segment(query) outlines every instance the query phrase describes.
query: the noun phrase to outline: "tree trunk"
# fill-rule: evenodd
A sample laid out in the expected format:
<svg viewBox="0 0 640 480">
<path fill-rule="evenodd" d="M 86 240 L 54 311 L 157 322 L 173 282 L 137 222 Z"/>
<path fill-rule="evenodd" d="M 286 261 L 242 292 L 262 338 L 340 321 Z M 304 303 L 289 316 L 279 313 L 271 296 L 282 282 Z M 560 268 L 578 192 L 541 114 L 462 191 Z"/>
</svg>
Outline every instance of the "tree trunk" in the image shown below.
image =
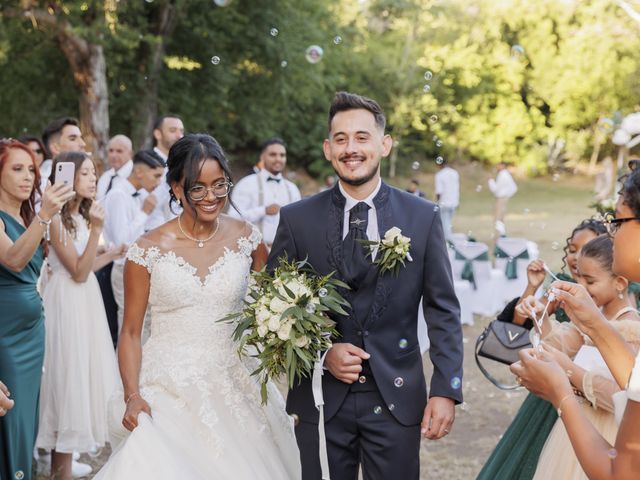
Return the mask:
<svg viewBox="0 0 640 480">
<path fill-rule="evenodd" d="M 139 97 L 140 98 L 131 127 L 133 146 L 140 148 L 151 148 L 153 143 L 152 134 L 152 129 L 158 115 L 158 86 L 163 63 L 166 46 L 166 40 L 173 32 L 175 26 L 176 8 L 172 1 L 161 5 L 156 14 L 156 20 L 152 29 L 152 33 L 159 37 L 157 42 L 140 44 L 139 67 L 140 74 L 147 78 Z"/>
</svg>

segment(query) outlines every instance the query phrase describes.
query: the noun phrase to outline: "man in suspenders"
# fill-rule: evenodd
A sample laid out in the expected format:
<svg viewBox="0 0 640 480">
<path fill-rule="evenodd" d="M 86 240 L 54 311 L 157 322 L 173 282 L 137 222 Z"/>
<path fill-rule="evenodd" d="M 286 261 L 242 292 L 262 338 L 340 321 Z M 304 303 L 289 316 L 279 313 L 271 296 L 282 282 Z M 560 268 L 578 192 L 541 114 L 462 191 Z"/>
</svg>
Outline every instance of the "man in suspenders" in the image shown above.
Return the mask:
<svg viewBox="0 0 640 480">
<path fill-rule="evenodd" d="M 242 218 L 256 225 L 262 233 L 265 244 L 270 248 L 279 222 L 279 213 L 281 207 L 300 200 L 301 196 L 300 192 L 296 185 L 284 177 L 282 173 L 286 165 L 286 145 L 281 138 L 271 138 L 264 142 L 261 148 L 260 159 L 264 166 L 259 172 L 246 176 L 237 183 L 232 192 L 232 199 L 238 211 L 231 207 L 228 214 L 238 218 Z"/>
</svg>

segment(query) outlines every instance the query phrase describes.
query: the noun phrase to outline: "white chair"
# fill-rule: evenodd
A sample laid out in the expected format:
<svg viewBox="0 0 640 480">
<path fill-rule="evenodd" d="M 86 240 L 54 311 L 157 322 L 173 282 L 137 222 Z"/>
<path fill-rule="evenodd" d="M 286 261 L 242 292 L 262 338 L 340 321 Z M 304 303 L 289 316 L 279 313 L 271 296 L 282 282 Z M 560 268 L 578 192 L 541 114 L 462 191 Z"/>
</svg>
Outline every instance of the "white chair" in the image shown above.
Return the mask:
<svg viewBox="0 0 640 480">
<path fill-rule="evenodd" d="M 504 283 L 500 286 L 500 290 L 506 302 L 522 294 L 527 284 L 527 267 L 531 260 L 537 258 L 538 254 L 538 245 L 524 238 L 508 237 L 501 237 L 496 244 L 496 256 L 495 263 L 497 269 L 505 273 L 505 278 Z"/>
</svg>

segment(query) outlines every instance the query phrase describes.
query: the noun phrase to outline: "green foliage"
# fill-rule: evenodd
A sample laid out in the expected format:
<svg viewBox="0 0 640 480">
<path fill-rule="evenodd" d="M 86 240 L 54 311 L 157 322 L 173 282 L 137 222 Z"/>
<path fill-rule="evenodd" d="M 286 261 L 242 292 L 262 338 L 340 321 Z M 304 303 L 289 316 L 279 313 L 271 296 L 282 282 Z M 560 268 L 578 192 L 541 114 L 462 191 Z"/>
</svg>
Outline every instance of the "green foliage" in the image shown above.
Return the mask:
<svg viewBox="0 0 640 480">
<path fill-rule="evenodd" d="M 575 162 L 589 158 L 596 142 L 607 142 L 610 131 L 595 139 L 599 122 L 619 111 L 627 114 L 637 108 L 639 46 L 638 25 L 613 2 L 602 0 L 504 0 L 450 0 L 443 2 L 432 0 L 280 0 L 269 2 L 234 0 L 228 7 L 218 7 L 210 0 L 86 0 L 32 0 L 19 3 L 51 11 L 87 40 L 103 45 L 106 54 L 112 133 L 130 133 L 139 122 L 147 100 L 145 92 L 158 90 L 158 112 L 175 112 L 184 117 L 188 131 L 206 131 L 216 136 L 227 150 L 239 157 L 254 151 L 264 138 L 278 134 L 288 142 L 290 162 L 320 176 L 329 169 L 320 147 L 326 135 L 327 106 L 335 90 L 346 89 L 376 98 L 387 111 L 389 130 L 398 142 L 395 153 L 400 171 L 417 159 L 433 160 L 439 155 L 487 162 L 512 161 L 534 175 L 558 167 L 558 158 Z M 0 0 L 0 80 L 3 103 L 0 133 L 14 136 L 27 132 L 38 132 L 54 116 L 78 114 L 77 95 L 70 70 L 51 30 L 16 11 L 17 1 Z M 175 27 L 165 40 L 164 62 L 159 76 L 154 76 L 149 52 L 163 40 L 158 29 L 167 7 L 175 11 Z M 324 49 L 324 58 L 317 65 L 306 62 L 304 49 L 315 43 Z M 551 152 L 560 141 L 565 145 L 557 159 Z M 220 57 L 217 66 L 211 63 L 212 56 Z M 424 76 L 428 70 L 434 75 L 429 81 Z M 613 149 L 605 143 L 602 153 Z"/>
</svg>

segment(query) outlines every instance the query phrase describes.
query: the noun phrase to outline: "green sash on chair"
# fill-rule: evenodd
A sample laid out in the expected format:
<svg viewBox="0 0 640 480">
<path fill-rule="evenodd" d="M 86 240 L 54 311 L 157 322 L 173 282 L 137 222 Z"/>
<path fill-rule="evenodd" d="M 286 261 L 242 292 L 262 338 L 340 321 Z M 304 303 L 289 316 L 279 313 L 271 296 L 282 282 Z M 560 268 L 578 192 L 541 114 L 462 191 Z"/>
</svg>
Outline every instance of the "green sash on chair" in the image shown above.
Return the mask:
<svg viewBox="0 0 640 480">
<path fill-rule="evenodd" d="M 454 247 L 455 255 L 455 259 L 464 261 L 463 268 L 461 274 L 461 279 L 469 281 L 472 285 L 474 290 L 477 289 L 474 273 L 473 266 L 473 261 L 489 261 L 489 257 L 487 251 L 473 258 L 468 258 L 466 257 Z"/>
<path fill-rule="evenodd" d="M 507 260 L 505 271 L 505 275 L 507 279 L 512 280 L 518 278 L 517 271 L 517 260 L 530 259 L 529 254 L 527 249 L 523 250 L 521 253 L 516 256 L 511 256 L 499 247 L 497 245 L 494 250 L 494 256 L 497 258 L 506 258 Z"/>
</svg>

